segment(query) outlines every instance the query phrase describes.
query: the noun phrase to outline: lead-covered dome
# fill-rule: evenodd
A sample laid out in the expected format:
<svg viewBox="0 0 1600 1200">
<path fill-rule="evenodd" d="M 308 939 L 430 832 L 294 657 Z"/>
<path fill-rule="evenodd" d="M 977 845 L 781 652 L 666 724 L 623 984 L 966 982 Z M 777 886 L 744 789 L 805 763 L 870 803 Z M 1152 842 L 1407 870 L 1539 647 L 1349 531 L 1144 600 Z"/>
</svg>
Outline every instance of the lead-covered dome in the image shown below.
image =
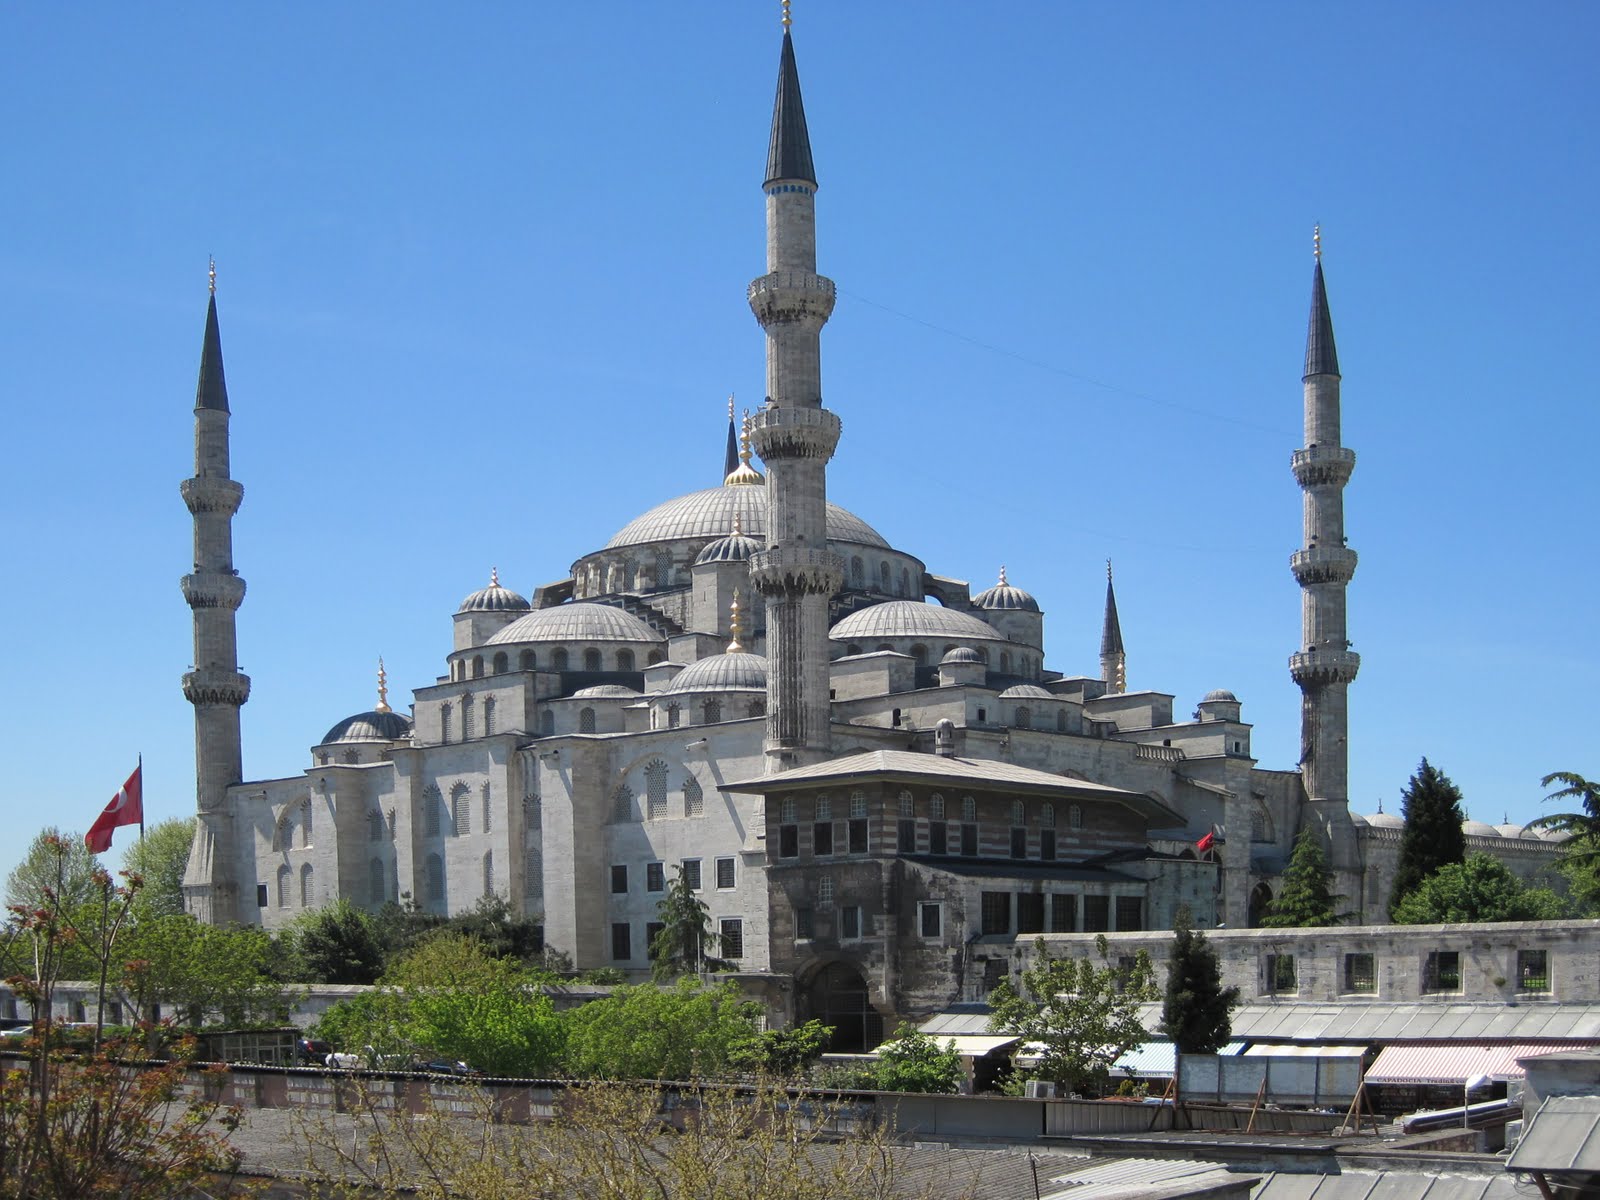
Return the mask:
<svg viewBox="0 0 1600 1200">
<path fill-rule="evenodd" d="M 493 569 L 489 586 L 472 593 L 463 599 L 458 612 L 490 612 L 527 611 L 531 609 L 530 602 L 519 594 L 501 585 L 498 579 L 497 569 Z"/>
<path fill-rule="evenodd" d="M 747 561 L 762 548 L 761 543 L 750 537 L 739 533 L 732 533 L 707 545 L 696 558 L 695 565 L 722 562 L 732 562 Z"/>
<path fill-rule="evenodd" d="M 514 621 L 488 639 L 488 645 L 533 642 L 661 642 L 664 637 L 640 618 L 614 606 L 585 602 L 574 602 L 534 611 Z"/>
<path fill-rule="evenodd" d="M 1404 829 L 1404 820 L 1395 814 L 1380 812 L 1366 815 L 1366 822 L 1370 827 L 1385 829 Z"/>
<path fill-rule="evenodd" d="M 719 538 L 728 533 L 736 517 L 745 536 L 765 539 L 768 495 L 763 486 L 725 485 L 675 498 L 655 507 L 628 523 L 611 538 L 604 549 L 704 538 Z M 860 518 L 835 504 L 827 503 L 826 530 L 827 540 L 889 549 L 888 542 Z"/>
<path fill-rule="evenodd" d="M 954 664 L 982 664 L 983 660 L 981 655 L 971 647 L 958 646 L 945 653 L 941 660 L 941 665 Z"/>
<path fill-rule="evenodd" d="M 842 641 L 895 637 L 924 637 L 961 639 L 1004 640 L 999 632 L 982 620 L 965 613 L 918 601 L 887 601 L 850 614 L 831 628 L 830 639 Z"/>
<path fill-rule="evenodd" d="M 1206 693 L 1201 703 L 1239 703 L 1236 695 L 1227 689 L 1215 689 Z"/>
<path fill-rule="evenodd" d="M 373 710 L 348 717 L 333 726 L 318 744 L 327 745 L 336 743 L 375 742 L 388 742 L 406 739 L 411 736 L 412 724 L 408 718 L 392 711 L 381 711 Z"/>
<path fill-rule="evenodd" d="M 980 608 L 992 610 L 1040 612 L 1039 604 L 1030 593 L 1009 583 L 1005 567 L 1001 566 L 999 574 L 998 583 L 973 597 L 973 602 Z"/>
<path fill-rule="evenodd" d="M 1037 699 L 1054 700 L 1059 698 L 1041 686 L 1029 684 L 1022 684 L 1009 687 L 999 693 L 999 699 Z"/>
<path fill-rule="evenodd" d="M 1470 819 L 1463 822 L 1461 826 L 1462 833 L 1467 836 L 1496 837 L 1501 836 L 1498 830 L 1493 826 L 1485 822 Z"/>
<path fill-rule="evenodd" d="M 602 684 L 581 688 L 573 693 L 573 698 L 577 699 L 588 698 L 638 698 L 643 694 L 636 690 L 620 684 Z"/>
<path fill-rule="evenodd" d="M 671 693 L 718 691 L 759 691 L 763 693 L 767 690 L 767 659 L 763 656 L 742 652 L 731 652 L 704 658 L 692 664 L 677 674 L 665 691 Z"/>
</svg>

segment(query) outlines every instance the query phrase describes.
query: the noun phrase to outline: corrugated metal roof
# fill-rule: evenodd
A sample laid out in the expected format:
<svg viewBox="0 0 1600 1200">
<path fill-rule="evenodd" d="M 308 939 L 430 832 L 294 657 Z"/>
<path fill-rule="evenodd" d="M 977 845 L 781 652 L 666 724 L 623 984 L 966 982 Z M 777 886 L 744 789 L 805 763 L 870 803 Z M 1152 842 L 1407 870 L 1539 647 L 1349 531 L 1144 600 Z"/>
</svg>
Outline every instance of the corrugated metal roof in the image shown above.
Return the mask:
<svg viewBox="0 0 1600 1200">
<path fill-rule="evenodd" d="M 1525 1127 L 1523 1134 L 1507 1163 L 1507 1170 L 1600 1172 L 1600 1096 L 1555 1096 L 1547 1098 Z"/>
<path fill-rule="evenodd" d="M 1041 1180 L 1040 1192 L 1044 1200 L 1090 1200 L 1134 1194 L 1155 1185 L 1178 1183 L 1190 1185 L 1197 1190 L 1230 1180 L 1242 1182 L 1241 1177 L 1230 1173 L 1222 1163 L 1198 1160 L 1131 1158 L 1097 1158 L 1059 1173 L 1052 1173 L 1048 1184 Z"/>
<path fill-rule="evenodd" d="M 1448 1040 L 1452 1039 L 1548 1041 L 1563 1040 L 1600 1042 L 1600 1004 L 1506 1004 L 1502 1002 L 1430 1003 L 1359 1002 L 1336 1004 L 1288 1001 L 1242 1004 L 1232 1015 L 1233 1036 L 1255 1040 L 1376 1042 Z M 1141 1007 L 1141 1019 L 1152 1034 L 1160 1028 L 1161 1004 L 1154 1003 Z"/>
<path fill-rule="evenodd" d="M 1129 1074 L 1171 1077 L 1175 1071 L 1176 1048 L 1170 1041 L 1156 1040 L 1129 1051 L 1113 1065 L 1112 1070 L 1125 1072 Z M 1226 1044 L 1218 1053 L 1223 1056 L 1238 1055 L 1247 1044 L 1240 1039 Z"/>
<path fill-rule="evenodd" d="M 952 1046 L 962 1057 L 981 1057 L 996 1050 L 1020 1042 L 1020 1038 L 1016 1036 L 989 1034 L 945 1034 L 933 1036 L 940 1050 Z M 885 1042 L 869 1054 L 874 1057 L 880 1056 L 883 1049 L 893 1043 Z"/>
<path fill-rule="evenodd" d="M 1394 1044 L 1383 1049 L 1366 1073 L 1366 1083 L 1421 1083 L 1460 1084 L 1478 1074 L 1497 1080 L 1520 1079 L 1525 1073 L 1516 1060 L 1529 1056 L 1580 1047 L 1567 1044 L 1538 1045 L 1476 1042 L 1457 1042 L 1444 1044 Z"/>
<path fill-rule="evenodd" d="M 1252 1200 L 1523 1200 L 1524 1195 L 1513 1178 L 1506 1175 L 1476 1176 L 1393 1171 L 1346 1170 L 1337 1175 L 1314 1175 L 1274 1173 L 1263 1178 L 1252 1193 Z"/>
</svg>

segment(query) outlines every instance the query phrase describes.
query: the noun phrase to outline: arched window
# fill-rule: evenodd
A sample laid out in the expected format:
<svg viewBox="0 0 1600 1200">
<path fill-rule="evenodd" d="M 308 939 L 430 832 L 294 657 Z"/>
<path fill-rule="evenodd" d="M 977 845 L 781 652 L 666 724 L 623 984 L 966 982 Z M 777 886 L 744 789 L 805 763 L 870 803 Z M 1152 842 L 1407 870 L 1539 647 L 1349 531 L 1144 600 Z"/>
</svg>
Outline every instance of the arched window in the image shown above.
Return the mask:
<svg viewBox="0 0 1600 1200">
<path fill-rule="evenodd" d="M 482 831 L 487 834 L 493 830 L 493 811 L 491 785 L 486 781 L 481 787 L 482 821 Z"/>
<path fill-rule="evenodd" d="M 857 790 L 851 793 L 849 801 L 849 815 L 851 819 L 862 819 L 868 816 L 868 804 L 865 792 Z"/>
<path fill-rule="evenodd" d="M 1012 663 L 1010 651 L 1001 651 L 999 662 L 1000 664 L 999 669 L 1002 674 L 1010 674 L 1012 667 Z"/>
<path fill-rule="evenodd" d="M 860 645 L 855 643 L 848 643 L 846 649 L 847 656 L 852 656 L 861 654 L 862 650 Z"/>
<path fill-rule="evenodd" d="M 441 837 L 443 799 L 442 794 L 436 786 L 431 785 L 426 788 L 423 797 L 423 818 L 425 837 Z"/>
<path fill-rule="evenodd" d="M 751 700 L 748 706 L 747 715 L 752 718 L 765 716 L 766 710 L 766 703 L 764 698 L 757 698 Z"/>
<path fill-rule="evenodd" d="M 441 742 L 447 744 L 452 740 L 452 721 L 453 709 L 451 704 L 447 701 L 442 703 L 440 709 Z"/>
<path fill-rule="evenodd" d="M 369 840 L 374 842 L 382 840 L 385 830 L 385 824 L 381 810 L 374 809 L 368 813 L 369 831 Z"/>
<path fill-rule="evenodd" d="M 885 641 L 874 647 L 874 652 L 893 652 L 894 647 Z"/>
<path fill-rule="evenodd" d="M 509 659 L 507 653 L 503 651 L 495 654 L 493 660 L 493 673 L 498 674 L 507 672 L 509 667 Z"/>
<path fill-rule="evenodd" d="M 790 796 L 782 800 L 780 804 L 780 822 L 786 824 L 794 824 L 797 820 L 797 808 L 795 800 Z"/>
<path fill-rule="evenodd" d="M 540 716 L 540 732 L 541 736 L 553 736 L 555 729 L 554 715 L 552 711 L 548 709 L 543 710 Z"/>
<path fill-rule="evenodd" d="M 651 821 L 665 819 L 667 815 L 667 796 L 668 768 L 666 762 L 660 759 L 654 759 L 644 769 L 647 798 L 647 816 Z"/>
<path fill-rule="evenodd" d="M 964 822 L 971 822 L 976 820 L 976 802 L 973 796 L 965 796 L 962 802 L 962 818 Z"/>
<path fill-rule="evenodd" d="M 900 594 L 906 596 L 910 596 L 911 592 L 909 569 L 903 566 L 900 575 Z"/>
<path fill-rule="evenodd" d="M 907 790 L 902 790 L 898 796 L 899 816 L 903 819 L 909 819 L 914 817 L 914 801 L 912 793 Z"/>
<path fill-rule="evenodd" d="M 863 559 L 859 556 L 853 556 L 851 562 L 851 581 L 857 590 L 865 590 L 865 572 Z"/>
<path fill-rule="evenodd" d="M 475 736 L 475 696 L 469 693 L 462 696 L 461 701 L 461 732 L 463 741 L 471 741 Z"/>
<path fill-rule="evenodd" d="M 1048 828 L 1054 828 L 1056 823 L 1056 815 L 1054 803 L 1046 802 L 1041 807 L 1039 815 L 1039 822 L 1041 826 Z"/>
<path fill-rule="evenodd" d="M 312 863 L 304 863 L 300 871 L 300 907 L 308 908 L 312 906 L 314 901 L 314 876 Z"/>
<path fill-rule="evenodd" d="M 1058 709 L 1056 724 L 1058 732 L 1064 733 L 1068 731 L 1068 714 L 1065 708 Z"/>
<path fill-rule="evenodd" d="M 1025 803 L 1019 799 L 1013 801 L 1012 810 L 1012 824 L 1015 826 L 1022 826 L 1026 824 L 1026 808 Z"/>
<path fill-rule="evenodd" d="M 531 671 L 536 669 L 537 663 L 536 652 L 530 649 L 521 651 L 519 658 L 519 669 L 525 671 Z"/>
<path fill-rule="evenodd" d="M 569 670 L 569 653 L 565 647 L 559 647 L 552 653 L 552 670 L 562 672 Z"/>
<path fill-rule="evenodd" d="M 922 667 L 928 665 L 928 650 L 926 646 L 921 644 L 916 644 L 911 647 L 911 654 L 917 666 Z"/>
<path fill-rule="evenodd" d="M 681 721 L 681 709 L 678 703 L 674 702 L 669 704 L 667 712 L 668 722 L 668 728 L 679 728 Z"/>
<path fill-rule="evenodd" d="M 647 657 L 647 665 L 654 665 L 665 661 L 665 656 L 663 651 L 657 650 L 651 650 Z"/>
<path fill-rule="evenodd" d="M 292 882 L 292 869 L 287 865 L 281 865 L 277 872 L 277 904 L 280 909 L 289 907 Z"/>
<path fill-rule="evenodd" d="M 702 787 L 693 775 L 686 775 L 683 792 L 684 798 L 684 817 L 702 817 L 704 812 L 704 800 Z"/>
<path fill-rule="evenodd" d="M 477 655 L 472 659 L 471 677 L 475 679 L 484 677 L 484 662 L 481 655 Z"/>
<path fill-rule="evenodd" d="M 301 802 L 301 848 L 309 848 L 312 843 L 312 801 L 308 798 Z"/>
<path fill-rule="evenodd" d="M 496 701 L 493 695 L 485 697 L 483 705 L 484 717 L 484 736 L 492 736 L 495 732 L 495 717 Z"/>
<path fill-rule="evenodd" d="M 445 884 L 443 859 L 441 855 L 434 853 L 427 857 L 425 867 L 425 877 L 426 899 L 430 905 L 442 905 L 445 898 Z"/>
<path fill-rule="evenodd" d="M 382 905 L 387 898 L 384 865 L 381 859 L 374 857 L 369 861 L 369 903 L 376 905 Z"/>
<path fill-rule="evenodd" d="M 665 589 L 671 586 L 673 571 L 673 559 L 670 551 L 663 548 L 656 552 L 654 564 L 654 580 L 656 589 Z"/>
<path fill-rule="evenodd" d="M 578 728 L 579 733 L 592 734 L 596 732 L 596 714 L 594 708 L 586 707 L 580 710 Z"/>
<path fill-rule="evenodd" d="M 708 699 L 704 705 L 704 722 L 708 724 L 719 723 L 722 719 L 722 708 L 720 700 Z"/>
<path fill-rule="evenodd" d="M 587 672 L 598 672 L 603 669 L 601 652 L 594 648 L 588 648 L 583 651 L 583 669 Z"/>
<path fill-rule="evenodd" d="M 493 855 L 492 851 L 484 854 L 482 860 L 482 895 L 488 897 L 495 895 L 495 883 L 494 876 Z"/>
<path fill-rule="evenodd" d="M 525 869 L 524 894 L 529 897 L 540 897 L 542 893 L 542 875 L 540 853 L 538 847 L 528 847 L 525 856 Z"/>
<path fill-rule="evenodd" d="M 1026 729 L 1031 728 L 1032 721 L 1030 708 L 1024 706 L 1020 706 L 1016 708 L 1014 718 L 1014 727 L 1021 729 Z"/>
<path fill-rule="evenodd" d="M 354 749 L 349 749 L 344 752 L 342 756 L 342 760 L 345 764 L 349 764 L 353 765 L 359 763 L 359 753 Z"/>
<path fill-rule="evenodd" d="M 618 787 L 613 795 L 613 821 L 618 822 L 626 822 L 634 819 L 634 792 L 624 783 Z"/>
<path fill-rule="evenodd" d="M 1083 816 L 1081 806 L 1074 804 L 1069 807 L 1069 824 L 1072 829 L 1081 829 L 1083 826 Z"/>
<path fill-rule="evenodd" d="M 467 786 L 463 783 L 459 783 L 452 789 L 451 802 L 453 832 L 456 837 L 470 834 L 471 828 L 469 793 Z"/>
<path fill-rule="evenodd" d="M 880 561 L 878 565 L 879 590 L 887 595 L 891 588 L 891 567 L 887 561 Z"/>
<path fill-rule="evenodd" d="M 941 821 L 945 819 L 945 801 L 942 795 L 934 792 L 929 799 L 929 815 L 932 820 Z"/>
<path fill-rule="evenodd" d="M 635 657 L 632 650 L 624 648 L 617 651 L 616 656 L 616 669 L 620 672 L 631 672 L 635 670 Z"/>
</svg>

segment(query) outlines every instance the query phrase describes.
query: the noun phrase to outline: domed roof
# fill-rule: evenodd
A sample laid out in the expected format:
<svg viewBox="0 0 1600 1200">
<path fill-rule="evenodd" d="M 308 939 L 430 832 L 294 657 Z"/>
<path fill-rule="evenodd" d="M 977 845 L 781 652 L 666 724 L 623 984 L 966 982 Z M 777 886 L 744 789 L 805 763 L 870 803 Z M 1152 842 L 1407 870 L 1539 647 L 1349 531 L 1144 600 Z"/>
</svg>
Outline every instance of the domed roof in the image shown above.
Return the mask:
<svg viewBox="0 0 1600 1200">
<path fill-rule="evenodd" d="M 737 513 L 745 536 L 765 538 L 768 496 L 764 486 L 725 485 L 684 495 L 659 505 L 628 523 L 609 540 L 604 549 L 699 538 L 716 538 L 727 534 Z M 888 542 L 860 518 L 831 502 L 827 505 L 826 530 L 828 540 L 889 549 Z"/>
<path fill-rule="evenodd" d="M 1468 819 L 1462 823 L 1461 828 L 1463 834 L 1469 836 L 1500 837 L 1499 831 L 1493 826 L 1481 821 Z"/>
<path fill-rule="evenodd" d="M 1504 838 L 1515 839 L 1520 839 L 1524 834 L 1524 830 L 1522 826 L 1507 822 L 1495 827 L 1498 834 Z"/>
<path fill-rule="evenodd" d="M 763 656 L 741 652 L 730 652 L 704 658 L 692 664 L 677 674 L 665 691 L 671 693 L 714 691 L 767 691 L 767 659 Z"/>
<path fill-rule="evenodd" d="M 379 711 L 375 710 L 357 714 L 346 718 L 332 727 L 318 744 L 325 745 L 336 743 L 371 742 L 386 742 L 410 738 L 413 723 L 406 717 L 392 711 Z"/>
<path fill-rule="evenodd" d="M 1202 703 L 1224 702 L 1229 703 L 1239 703 L 1238 699 L 1232 692 L 1225 689 L 1215 689 L 1207 693 L 1203 698 Z"/>
<path fill-rule="evenodd" d="M 614 606 L 583 602 L 573 602 L 533 611 L 511 623 L 488 639 L 488 645 L 533 642 L 591 642 L 604 641 L 659 642 L 664 640 L 662 635 L 638 617 Z"/>
<path fill-rule="evenodd" d="M 1404 827 L 1403 819 L 1392 813 L 1377 812 L 1366 816 L 1366 823 L 1373 828 L 1400 829 Z"/>
<path fill-rule="evenodd" d="M 762 548 L 761 543 L 750 537 L 734 532 L 707 545 L 696 558 L 695 565 L 708 563 L 746 561 Z"/>
<path fill-rule="evenodd" d="M 951 649 L 942 657 L 940 665 L 951 664 L 982 664 L 983 660 L 981 655 L 971 647 L 959 646 Z"/>
<path fill-rule="evenodd" d="M 1571 831 L 1549 827 L 1544 827 L 1537 830 L 1537 835 L 1541 840 L 1552 841 L 1565 841 L 1571 838 Z"/>
<path fill-rule="evenodd" d="M 1000 699 L 1058 699 L 1052 693 L 1040 686 L 1031 684 L 1019 684 L 1007 688 L 998 694 Z"/>
<path fill-rule="evenodd" d="M 981 592 L 972 601 L 979 607 L 985 609 L 1039 612 L 1040 608 L 1035 598 L 1028 592 L 1009 584 L 1004 565 L 1000 568 L 998 584 Z"/>
<path fill-rule="evenodd" d="M 579 689 L 573 693 L 573 698 L 637 698 L 642 694 L 631 688 L 618 684 L 602 684 Z"/>
<path fill-rule="evenodd" d="M 830 639 L 840 641 L 889 637 L 922 637 L 994 640 L 1003 640 L 999 632 L 980 619 L 965 613 L 918 601 L 900 600 L 880 603 L 854 613 L 839 621 L 830 631 Z"/>
<path fill-rule="evenodd" d="M 458 612 L 495 611 L 528 611 L 531 607 L 529 601 L 517 593 L 500 585 L 497 570 L 493 568 L 489 586 L 469 594 L 461 603 Z"/>
</svg>

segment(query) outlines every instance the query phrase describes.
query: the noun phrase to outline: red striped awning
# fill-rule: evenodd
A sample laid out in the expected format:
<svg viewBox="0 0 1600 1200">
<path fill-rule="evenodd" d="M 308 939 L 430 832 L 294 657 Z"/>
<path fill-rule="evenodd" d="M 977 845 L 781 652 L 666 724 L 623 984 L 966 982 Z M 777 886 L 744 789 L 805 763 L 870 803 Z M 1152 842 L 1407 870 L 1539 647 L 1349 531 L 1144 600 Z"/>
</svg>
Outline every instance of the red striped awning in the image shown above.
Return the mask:
<svg viewBox="0 0 1600 1200">
<path fill-rule="evenodd" d="M 1365 1074 L 1367 1084 L 1463 1084 L 1469 1079 L 1483 1074 L 1493 1080 L 1521 1079 L 1524 1073 L 1517 1059 L 1558 1051 L 1594 1047 L 1600 1043 L 1568 1041 L 1532 1043 L 1472 1042 L 1392 1044 L 1383 1049 Z"/>
</svg>

